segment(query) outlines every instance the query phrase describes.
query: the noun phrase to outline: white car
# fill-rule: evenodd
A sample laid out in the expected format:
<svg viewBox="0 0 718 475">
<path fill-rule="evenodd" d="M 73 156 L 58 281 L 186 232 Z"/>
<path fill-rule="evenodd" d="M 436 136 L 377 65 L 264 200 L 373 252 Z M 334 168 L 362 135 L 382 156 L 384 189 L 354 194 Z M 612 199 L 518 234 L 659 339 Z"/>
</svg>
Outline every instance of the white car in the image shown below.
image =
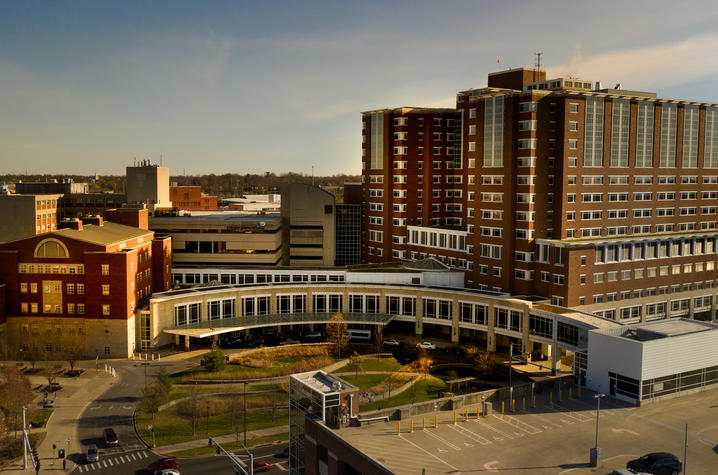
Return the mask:
<svg viewBox="0 0 718 475">
<path fill-rule="evenodd" d="M 176 468 L 167 468 L 169 469 L 164 469 L 155 471 L 153 475 L 180 475 L 180 471 Z"/>
<path fill-rule="evenodd" d="M 437 348 L 435 344 L 431 342 L 426 341 L 416 344 L 417 348 L 424 349 L 434 350 Z"/>
<path fill-rule="evenodd" d="M 397 340 L 393 338 L 388 338 L 383 340 L 383 345 L 388 346 L 400 346 L 400 342 Z"/>
</svg>

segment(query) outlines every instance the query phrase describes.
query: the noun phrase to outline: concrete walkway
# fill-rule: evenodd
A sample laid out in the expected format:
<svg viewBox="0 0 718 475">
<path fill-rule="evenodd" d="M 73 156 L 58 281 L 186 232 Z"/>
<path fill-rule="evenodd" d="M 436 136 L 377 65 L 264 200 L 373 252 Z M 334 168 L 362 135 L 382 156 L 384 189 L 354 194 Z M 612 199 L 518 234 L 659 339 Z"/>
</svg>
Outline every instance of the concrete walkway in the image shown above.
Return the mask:
<svg viewBox="0 0 718 475">
<path fill-rule="evenodd" d="M 62 460 L 57 458 L 57 449 L 64 448 L 67 455 L 82 452 L 83 448 L 79 440 L 77 424 L 79 417 L 86 407 L 114 384 L 118 379 L 102 371 L 95 371 L 93 360 L 91 369 L 86 369 L 81 376 L 74 378 L 59 377 L 58 381 L 62 386 L 61 390 L 54 394 L 54 411 L 44 429 L 45 437 L 38 448 L 38 454 L 41 460 L 41 474 L 55 474 L 62 471 Z M 22 457 L 4 468 L 2 472 L 29 473 L 36 473 L 28 456 L 28 467 L 24 472 Z M 30 375 L 29 378 L 33 387 L 48 384 L 44 376 Z M 68 472 L 74 469 L 75 465 L 71 460 L 67 460 L 67 466 Z M 32 404 L 40 399 L 36 398 Z M 56 444 L 56 449 L 51 448 Z"/>
<path fill-rule="evenodd" d="M 152 450 L 160 454 L 176 452 L 190 449 L 209 446 L 206 438 L 201 439 L 195 440 L 169 445 L 157 447 Z M 282 426 L 276 426 L 246 432 L 248 441 L 255 438 L 287 433 L 290 430 L 287 424 Z M 234 433 L 217 436 L 212 437 L 221 444 L 230 443 L 237 440 L 237 435 Z M 243 440 L 244 435 L 243 432 L 239 432 L 239 440 Z"/>
</svg>

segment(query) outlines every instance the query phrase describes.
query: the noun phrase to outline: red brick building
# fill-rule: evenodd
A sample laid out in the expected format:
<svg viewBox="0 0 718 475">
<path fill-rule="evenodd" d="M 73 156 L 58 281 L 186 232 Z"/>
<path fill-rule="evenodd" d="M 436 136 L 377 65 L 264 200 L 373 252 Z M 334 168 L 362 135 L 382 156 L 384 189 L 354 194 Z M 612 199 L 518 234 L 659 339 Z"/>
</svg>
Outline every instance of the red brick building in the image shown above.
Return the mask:
<svg viewBox="0 0 718 475">
<path fill-rule="evenodd" d="M 201 191 L 201 187 L 197 186 L 170 186 L 170 199 L 174 207 L 185 210 L 218 210 L 218 197 L 205 195 Z"/>
<path fill-rule="evenodd" d="M 718 182 L 718 104 L 661 99 L 655 93 L 601 88 L 600 83 L 572 78 L 546 79 L 545 71 L 521 68 L 489 74 L 488 87 L 458 92 L 456 109 L 387 109 L 363 113 L 363 258 L 370 262 L 435 256 L 451 266 L 465 271 L 467 287 L 544 296 L 557 305 L 576 306 L 625 322 L 679 316 L 712 319 L 715 313 Z"/>
<path fill-rule="evenodd" d="M 145 229 L 109 222 L 96 218 L 60 222 L 64 229 L 0 245 L 0 282 L 5 284 L 6 358 L 31 359 L 63 359 L 70 353 L 86 357 L 103 356 L 126 357 L 134 351 L 136 338 L 135 317 L 137 308 L 148 300 L 153 291 L 167 290 L 171 284 L 171 247 L 169 237 L 155 238 L 154 233 Z"/>
</svg>

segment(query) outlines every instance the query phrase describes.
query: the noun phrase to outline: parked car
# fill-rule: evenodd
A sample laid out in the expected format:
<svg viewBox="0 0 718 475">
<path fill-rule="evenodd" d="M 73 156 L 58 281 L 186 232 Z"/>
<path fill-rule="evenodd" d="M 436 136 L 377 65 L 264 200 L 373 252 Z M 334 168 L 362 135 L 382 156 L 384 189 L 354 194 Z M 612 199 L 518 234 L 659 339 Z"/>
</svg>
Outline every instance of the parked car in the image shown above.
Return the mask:
<svg viewBox="0 0 718 475">
<path fill-rule="evenodd" d="M 280 342 L 280 345 L 287 345 L 296 344 L 301 343 L 299 342 L 301 341 L 290 338 L 288 338 Z"/>
<path fill-rule="evenodd" d="M 255 473 L 264 472 L 269 470 L 273 468 L 273 464 L 270 463 L 262 460 L 254 460 L 253 466 L 253 470 Z"/>
<path fill-rule="evenodd" d="M 256 339 L 251 342 L 250 347 L 257 348 L 265 345 L 265 340 L 261 338 L 260 339 Z"/>
<path fill-rule="evenodd" d="M 305 339 L 310 340 L 319 340 L 322 338 L 322 334 L 319 332 L 310 332 L 312 333 L 308 333 L 305 337 Z"/>
<path fill-rule="evenodd" d="M 420 343 L 419 343 L 415 346 L 420 349 L 425 349 L 434 350 L 437 348 L 435 344 L 431 342 L 425 341 Z"/>
<path fill-rule="evenodd" d="M 383 340 L 383 345 L 388 346 L 400 346 L 400 342 L 397 340 L 393 338 L 387 338 Z"/>
<path fill-rule="evenodd" d="M 632 470 L 632 469 L 625 468 L 623 469 L 614 469 L 611 475 L 652 475 L 646 472 L 641 472 Z"/>
<path fill-rule="evenodd" d="M 167 468 L 169 469 L 156 470 L 153 475 L 180 475 L 180 471 L 178 469 L 174 468 Z"/>
<path fill-rule="evenodd" d="M 645 472 L 657 475 L 664 475 L 662 474 L 675 475 L 681 473 L 682 469 L 682 463 L 678 457 L 672 454 L 664 452 L 657 452 L 644 455 L 638 459 L 632 460 L 627 463 L 627 468 L 639 472 Z"/>
<path fill-rule="evenodd" d="M 103 432 L 104 440 L 107 447 L 119 446 L 119 441 L 117 436 L 115 432 L 112 428 L 105 428 Z"/>
<path fill-rule="evenodd" d="M 97 446 L 94 444 L 89 444 L 88 447 L 87 452 L 85 457 L 87 463 L 91 463 L 96 462 L 99 460 L 99 452 Z"/>
<path fill-rule="evenodd" d="M 158 460 L 152 463 L 148 466 L 148 470 L 153 472 L 163 470 L 165 469 L 178 468 L 178 464 L 176 456 L 169 456 Z"/>
<path fill-rule="evenodd" d="M 289 448 L 288 446 L 284 448 L 281 453 L 275 455 L 275 457 L 280 458 L 289 458 Z"/>
</svg>

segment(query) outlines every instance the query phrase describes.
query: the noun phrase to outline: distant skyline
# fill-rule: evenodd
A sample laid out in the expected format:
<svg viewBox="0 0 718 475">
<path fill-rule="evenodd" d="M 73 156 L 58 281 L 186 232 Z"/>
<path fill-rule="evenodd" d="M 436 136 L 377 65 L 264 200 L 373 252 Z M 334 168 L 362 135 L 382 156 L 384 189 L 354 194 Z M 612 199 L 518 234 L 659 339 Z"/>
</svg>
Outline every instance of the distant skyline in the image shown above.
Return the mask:
<svg viewBox="0 0 718 475">
<path fill-rule="evenodd" d="M 487 73 L 503 69 L 534 65 L 534 51 L 541 50 L 548 78 L 572 74 L 611 87 L 657 92 L 662 97 L 718 103 L 717 7 L 709 1 L 499 2 L 458 1 L 348 2 L 190 2 L 186 1 L 98 2 L 84 0 L 61 2 L 1 2 L 0 24 L 0 173 L 122 174 L 133 158 L 164 162 L 172 174 L 293 172 L 318 175 L 357 174 L 361 171 L 361 112 L 385 107 L 418 106 L 454 107 L 456 91 L 485 86 Z"/>
</svg>

